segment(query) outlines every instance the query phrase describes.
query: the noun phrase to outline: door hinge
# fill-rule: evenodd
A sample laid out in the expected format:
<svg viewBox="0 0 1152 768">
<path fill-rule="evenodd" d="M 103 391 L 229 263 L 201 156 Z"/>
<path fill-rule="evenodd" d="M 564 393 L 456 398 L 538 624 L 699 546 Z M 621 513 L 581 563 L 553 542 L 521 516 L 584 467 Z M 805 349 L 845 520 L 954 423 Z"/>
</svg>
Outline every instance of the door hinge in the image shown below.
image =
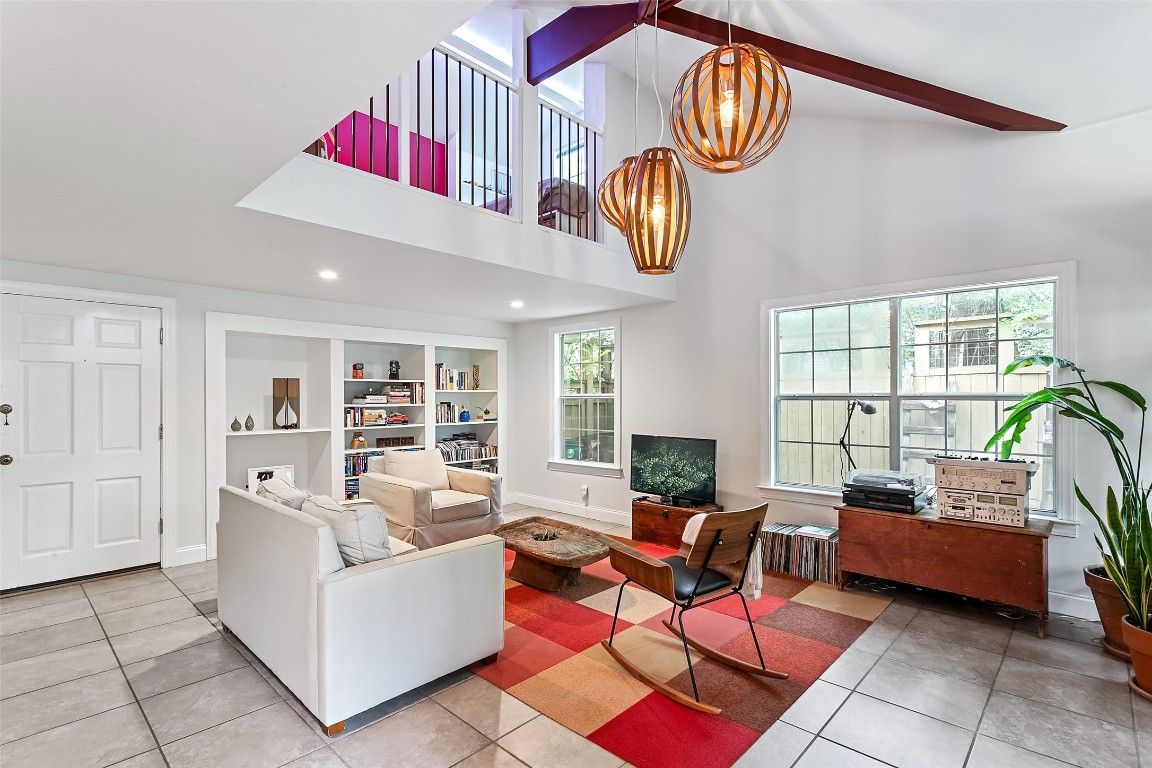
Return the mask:
<svg viewBox="0 0 1152 768">
<path fill-rule="evenodd" d="M 164 521 L 162 517 L 159 521 L 158 526 L 158 533 L 162 535 L 164 532 Z"/>
<path fill-rule="evenodd" d="M 164 436 L 164 429 L 163 424 L 159 425 L 158 434 L 158 439 L 163 440 Z"/>
<path fill-rule="evenodd" d="M 159 340 L 160 344 L 164 344 L 164 329 L 161 327 L 159 330 Z"/>
</svg>

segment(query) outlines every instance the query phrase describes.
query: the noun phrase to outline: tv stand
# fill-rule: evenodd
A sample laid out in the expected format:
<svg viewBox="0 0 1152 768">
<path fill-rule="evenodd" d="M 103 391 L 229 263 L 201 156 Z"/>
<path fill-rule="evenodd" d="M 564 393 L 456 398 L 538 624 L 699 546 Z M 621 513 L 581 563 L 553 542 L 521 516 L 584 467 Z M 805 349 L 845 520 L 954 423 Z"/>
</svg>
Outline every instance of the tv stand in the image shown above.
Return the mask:
<svg viewBox="0 0 1152 768">
<path fill-rule="evenodd" d="M 697 514 L 723 511 L 723 507 L 716 504 L 698 503 L 694 506 L 681 506 L 644 497 L 634 499 L 632 503 L 632 540 L 649 542 L 676 549 L 680 548 L 681 538 L 687 520 Z M 680 498 L 679 502 L 687 502 Z"/>
</svg>

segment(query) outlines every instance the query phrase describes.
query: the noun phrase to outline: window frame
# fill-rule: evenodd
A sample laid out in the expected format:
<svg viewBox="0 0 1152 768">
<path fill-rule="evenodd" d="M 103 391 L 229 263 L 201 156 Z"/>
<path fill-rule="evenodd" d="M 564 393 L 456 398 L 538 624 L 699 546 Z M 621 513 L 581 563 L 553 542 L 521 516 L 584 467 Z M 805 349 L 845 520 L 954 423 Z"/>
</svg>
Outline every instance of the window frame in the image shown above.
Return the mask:
<svg viewBox="0 0 1152 768">
<path fill-rule="evenodd" d="M 550 341 L 549 348 L 551 357 L 550 374 L 550 451 L 547 466 L 548 470 L 611 477 L 623 477 L 621 426 L 621 407 L 622 353 L 621 318 L 617 316 L 597 317 L 578 323 L 549 327 Z M 611 398 L 613 402 L 613 463 L 570 460 L 563 457 L 563 403 L 561 357 L 561 338 L 567 334 L 597 331 L 610 329 L 614 331 L 613 384 L 613 393 L 595 395 L 601 399 Z"/>
<path fill-rule="evenodd" d="M 1031 266 L 957 275 L 761 301 L 761 398 L 760 489 L 764 498 L 826 507 L 841 502 L 839 492 L 779 484 L 776 477 L 777 422 L 776 411 L 778 395 L 776 378 L 777 338 L 776 317 L 779 312 L 816 306 L 843 305 L 893 299 L 913 295 L 986 289 L 1013 283 L 1050 280 L 1054 282 L 1053 354 L 1076 360 L 1075 316 L 1076 262 L 1058 262 Z M 1033 515 L 1054 522 L 1053 534 L 1077 537 L 1081 516 L 1073 491 L 1073 469 L 1076 452 L 1076 433 L 1069 419 L 1055 418 L 1053 422 L 1055 449 L 1053 458 L 1054 488 L 1057 495 L 1054 515 Z M 901 393 L 895 372 L 891 393 L 855 393 L 862 397 L 872 396 L 896 404 L 903 399 L 916 399 L 915 395 Z M 891 343 L 899 344 L 899 317 L 894 317 L 890 327 Z M 1065 371 L 1053 371 L 1053 383 L 1063 383 L 1068 380 Z M 891 455 L 899 455 L 899 430 L 890 444 Z M 811 394 L 811 398 L 845 400 L 844 395 Z M 889 416 L 899 415 L 899 407 L 892 407 Z"/>
</svg>

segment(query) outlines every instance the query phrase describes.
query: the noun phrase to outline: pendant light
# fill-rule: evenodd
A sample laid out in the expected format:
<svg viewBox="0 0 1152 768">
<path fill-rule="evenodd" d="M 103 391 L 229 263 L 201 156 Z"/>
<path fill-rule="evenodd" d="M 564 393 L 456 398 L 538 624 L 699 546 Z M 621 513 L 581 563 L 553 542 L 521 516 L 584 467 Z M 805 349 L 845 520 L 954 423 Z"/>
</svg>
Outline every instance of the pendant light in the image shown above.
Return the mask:
<svg viewBox="0 0 1152 768">
<path fill-rule="evenodd" d="M 597 204 L 599 212 L 604 219 L 623 233 L 624 231 L 626 196 L 626 187 L 637 160 L 636 156 L 629 156 L 623 160 L 619 166 L 608 174 L 598 187 L 597 196 Z"/>
<path fill-rule="evenodd" d="M 663 141 L 663 118 L 657 146 L 640 152 L 626 187 L 625 223 L 624 234 L 638 272 L 651 275 L 669 274 L 674 272 L 685 247 L 691 223 L 691 199 L 686 175 L 675 149 L 658 145 Z M 653 75 L 653 85 L 659 103 L 659 94 L 655 74 L 658 69 L 658 5 L 654 24 L 657 37 Z"/>
<path fill-rule="evenodd" d="M 720 46 L 694 62 L 682 76 L 675 91 L 671 107 L 670 122 L 674 140 L 689 162 L 703 170 L 719 173 L 731 173 L 750 167 L 764 159 L 777 145 L 782 137 L 789 118 L 791 101 L 789 83 L 784 69 L 766 50 L 749 44 L 732 44 L 730 6 L 729 2 L 728 44 Z"/>
</svg>

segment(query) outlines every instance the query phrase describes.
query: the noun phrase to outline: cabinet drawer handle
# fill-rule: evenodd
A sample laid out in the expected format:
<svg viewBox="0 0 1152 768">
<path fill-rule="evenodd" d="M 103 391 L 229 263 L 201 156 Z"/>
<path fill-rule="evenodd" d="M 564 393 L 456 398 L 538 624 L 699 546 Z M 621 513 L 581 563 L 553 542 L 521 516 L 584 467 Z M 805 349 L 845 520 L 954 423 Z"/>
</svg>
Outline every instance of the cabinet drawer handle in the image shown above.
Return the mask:
<svg viewBox="0 0 1152 768">
<path fill-rule="evenodd" d="M 663 509 L 665 510 L 662 510 L 662 515 L 663 519 L 667 520 L 669 516 L 669 513 L 667 509 Z"/>
</svg>

